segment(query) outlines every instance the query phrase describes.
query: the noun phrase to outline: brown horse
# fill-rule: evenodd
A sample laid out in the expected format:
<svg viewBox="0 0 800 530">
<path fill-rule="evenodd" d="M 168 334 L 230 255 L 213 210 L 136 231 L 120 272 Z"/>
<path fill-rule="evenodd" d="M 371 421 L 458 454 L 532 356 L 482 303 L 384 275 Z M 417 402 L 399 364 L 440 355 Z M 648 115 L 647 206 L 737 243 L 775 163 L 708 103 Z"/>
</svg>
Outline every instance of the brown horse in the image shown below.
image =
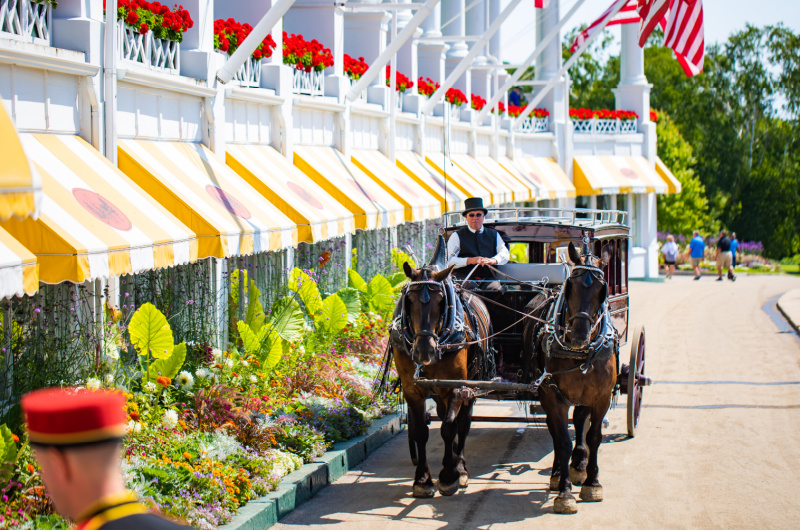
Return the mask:
<svg viewBox="0 0 800 530">
<path fill-rule="evenodd" d="M 391 345 L 404 396 L 408 407 L 408 432 L 411 457 L 416 467 L 413 488 L 413 497 L 433 497 L 435 490 L 427 460 L 426 445 L 429 434 L 425 406 L 426 399 L 431 396 L 436 404 L 438 416 L 442 419 L 441 434 L 444 444 L 443 466 L 437 485 L 441 494 L 449 496 L 468 485 L 469 477 L 464 454 L 465 441 L 469 433 L 475 393 L 468 389 L 437 388 L 432 391 L 415 384 L 416 378 L 460 380 L 483 376 L 490 332 L 489 315 L 483 303 L 474 296 L 465 293 L 462 312 L 450 278 L 452 267 L 440 271 L 428 265 L 415 270 L 406 262 L 403 270 L 410 281 L 405 287 L 395 313 Z"/>
<path fill-rule="evenodd" d="M 547 417 L 547 425 L 554 444 L 554 460 L 550 482 L 550 490 L 559 492 L 554 503 L 555 513 L 575 513 L 578 505 L 571 491 L 572 484 L 581 485 L 580 499 L 589 502 L 603 501 L 602 487 L 598 479 L 598 451 L 602 438 L 602 423 L 610 405 L 617 378 L 617 359 L 618 339 L 604 305 L 607 297 L 607 286 L 600 266 L 608 262 L 609 256 L 605 251 L 601 260 L 580 255 L 571 242 L 568 249 L 571 261 L 575 264 L 558 300 L 549 307 L 549 318 L 553 319 L 555 330 L 542 330 L 541 325 L 531 320 L 526 326 L 525 337 L 530 337 L 525 346 L 534 350 L 539 375 L 548 373 L 538 390 L 538 396 Z M 570 439 L 568 412 L 571 405 L 575 406 L 573 417 L 576 438 L 574 450 Z M 566 332 L 559 336 L 559 328 Z M 545 315 L 540 311 L 537 318 Z"/>
</svg>

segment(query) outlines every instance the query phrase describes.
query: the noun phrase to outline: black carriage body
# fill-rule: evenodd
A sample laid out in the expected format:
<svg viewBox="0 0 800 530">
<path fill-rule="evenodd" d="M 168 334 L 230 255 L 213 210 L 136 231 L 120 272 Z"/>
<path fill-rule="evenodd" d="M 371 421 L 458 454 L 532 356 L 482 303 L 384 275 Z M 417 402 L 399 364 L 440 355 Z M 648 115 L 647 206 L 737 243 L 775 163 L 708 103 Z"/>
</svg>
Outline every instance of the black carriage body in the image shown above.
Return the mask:
<svg viewBox="0 0 800 530">
<path fill-rule="evenodd" d="M 497 267 L 503 272 L 520 280 L 540 279 L 548 275 L 550 288 L 565 280 L 558 275 L 558 264 L 564 259 L 570 242 L 581 248 L 587 235 L 592 253 L 599 257 L 607 249 L 611 258 L 603 269 L 608 285 L 610 314 L 623 342 L 627 341 L 628 327 L 628 272 L 627 268 L 629 229 L 624 223 L 626 212 L 576 209 L 511 208 L 507 209 L 490 209 L 484 225 L 498 231 L 508 247 L 513 250 L 510 265 Z M 480 294 L 497 303 L 487 302 L 494 333 L 509 328 L 494 337 L 494 346 L 498 353 L 496 357 L 497 373 L 504 381 L 518 382 L 522 367 L 523 335 L 524 321 L 520 321 L 521 313 L 538 292 L 529 283 L 498 276 L 502 291 L 479 290 Z M 466 224 L 460 214 L 448 213 L 445 217 L 445 238 Z M 494 397 L 520 397 L 512 393 L 500 393 Z"/>
</svg>

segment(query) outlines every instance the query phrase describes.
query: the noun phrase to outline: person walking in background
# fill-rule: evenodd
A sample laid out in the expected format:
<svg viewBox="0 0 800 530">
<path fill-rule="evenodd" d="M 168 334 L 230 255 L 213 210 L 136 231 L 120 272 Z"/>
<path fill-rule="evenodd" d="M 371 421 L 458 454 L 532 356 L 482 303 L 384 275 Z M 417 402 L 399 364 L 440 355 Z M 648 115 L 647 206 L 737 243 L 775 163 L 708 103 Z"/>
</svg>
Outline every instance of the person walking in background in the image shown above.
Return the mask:
<svg viewBox="0 0 800 530">
<path fill-rule="evenodd" d="M 699 235 L 699 231 L 695 230 L 693 233 L 693 237 L 689 245 L 689 252 L 692 265 L 695 275 L 694 280 L 700 280 L 700 269 L 699 267 L 704 255 L 705 245 L 704 239 Z"/>
<path fill-rule="evenodd" d="M 737 262 L 737 254 L 739 243 L 735 232 L 732 232 L 731 237 L 731 244 L 730 248 L 732 255 L 732 269 L 735 273 L 735 269 Z M 729 273 L 729 278 L 731 276 Z"/>
<path fill-rule="evenodd" d="M 728 269 L 728 279 L 735 282 L 735 277 L 732 264 L 731 239 L 727 237 L 726 233 L 724 230 L 719 233 L 719 239 L 717 242 L 717 247 L 715 259 L 718 276 L 717 281 L 722 281 L 722 269 Z"/>
<path fill-rule="evenodd" d="M 508 105 L 521 106 L 521 92 L 522 92 L 520 87 L 513 87 L 508 97 Z"/>
<path fill-rule="evenodd" d="M 674 273 L 676 262 L 679 252 L 678 247 L 674 240 L 674 238 L 671 234 L 666 236 L 666 241 L 661 248 L 661 252 L 664 256 L 666 279 L 671 279 Z"/>
</svg>

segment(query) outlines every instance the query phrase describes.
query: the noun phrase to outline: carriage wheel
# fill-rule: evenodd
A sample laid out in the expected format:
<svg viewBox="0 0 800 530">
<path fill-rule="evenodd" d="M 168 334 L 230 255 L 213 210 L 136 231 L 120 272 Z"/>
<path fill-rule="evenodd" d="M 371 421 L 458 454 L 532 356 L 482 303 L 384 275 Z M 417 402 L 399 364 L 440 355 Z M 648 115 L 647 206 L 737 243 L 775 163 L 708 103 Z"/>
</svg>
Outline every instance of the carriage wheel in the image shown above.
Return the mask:
<svg viewBox="0 0 800 530">
<path fill-rule="evenodd" d="M 643 325 L 637 325 L 632 336 L 630 363 L 628 367 L 627 394 L 627 431 L 629 437 L 634 437 L 641 410 L 641 405 L 643 390 L 643 386 L 649 383 L 648 379 L 644 376 L 645 360 L 645 331 Z"/>
</svg>

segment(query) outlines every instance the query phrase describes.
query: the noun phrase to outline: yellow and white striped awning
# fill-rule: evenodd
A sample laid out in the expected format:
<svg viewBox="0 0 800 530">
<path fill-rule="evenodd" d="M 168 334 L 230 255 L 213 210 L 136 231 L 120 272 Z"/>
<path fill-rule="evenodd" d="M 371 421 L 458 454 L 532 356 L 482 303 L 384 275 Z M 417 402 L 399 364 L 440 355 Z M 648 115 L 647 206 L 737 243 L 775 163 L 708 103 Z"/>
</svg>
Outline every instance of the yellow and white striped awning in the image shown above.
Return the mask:
<svg viewBox="0 0 800 530">
<path fill-rule="evenodd" d="M 658 174 L 667 185 L 667 193 L 673 194 L 682 192 L 682 186 L 680 182 L 659 157 L 656 157 L 655 169 Z"/>
<path fill-rule="evenodd" d="M 15 296 L 22 296 L 26 294 L 33 294 L 38 290 L 39 278 L 38 264 L 35 256 L 4 229 L 0 227 L 0 299 Z"/>
<path fill-rule="evenodd" d="M 82 282 L 192 262 L 197 259 L 197 242 L 192 231 L 171 215 L 139 187 L 119 171 L 89 144 L 77 136 L 46 134 L 22 134 L 21 140 L 42 179 L 43 191 L 42 211 L 38 219 L 10 219 L 2 223 L 3 227 L 38 258 L 40 280 L 47 283 L 59 283 L 63 281 Z"/>
<path fill-rule="evenodd" d="M 576 190 L 574 186 L 562 169 L 552 158 L 524 156 L 518 160 L 517 166 L 522 170 L 538 184 L 540 184 L 543 199 L 553 199 L 572 198 L 576 197 Z"/>
<path fill-rule="evenodd" d="M 506 197 L 506 202 L 513 202 L 527 200 L 522 197 L 529 197 L 529 190 L 523 186 L 520 182 L 510 176 L 507 171 L 497 172 L 492 170 L 477 161 L 477 159 L 465 154 L 452 154 L 453 162 L 474 178 L 480 182 L 493 182 L 495 188 L 507 190 Z"/>
<path fill-rule="evenodd" d="M 296 224 L 262 196 L 204 145 L 184 142 L 167 142 L 121 139 L 118 144 L 119 167 L 169 211 L 195 232 L 199 242 L 198 257 L 202 259 L 209 256 L 221 258 L 276 250 L 297 245 Z"/>
<path fill-rule="evenodd" d="M 653 192 L 658 193 L 663 193 L 667 192 L 667 186 L 646 158 L 639 156 L 576 156 L 574 160 L 573 170 L 575 186 L 578 194 L 583 196 L 588 195 L 630 193 L 640 194 Z"/>
<path fill-rule="evenodd" d="M 532 183 L 530 183 L 517 172 L 516 174 L 505 169 L 499 162 L 488 156 L 483 156 L 475 159 L 479 165 L 494 175 L 502 179 L 514 190 L 514 202 L 534 200 L 537 196 L 538 188 Z"/>
<path fill-rule="evenodd" d="M 42 194 L 40 177 L 31 165 L 10 117 L 1 101 L 0 103 L 0 221 L 13 217 L 23 218 L 29 216 L 36 218 L 39 214 Z"/>
<path fill-rule="evenodd" d="M 444 157 L 442 153 L 428 153 L 425 158 L 427 163 L 442 175 L 447 177 L 448 185 L 454 185 L 467 197 L 479 197 L 483 199 L 485 206 L 498 205 L 505 200 L 507 190 L 495 188 L 492 183 L 479 182 L 461 169 L 450 160 L 445 161 Z"/>
<path fill-rule="evenodd" d="M 405 218 L 405 206 L 399 202 L 337 150 L 331 147 L 315 146 L 294 146 L 294 162 L 296 166 L 354 214 L 355 218 L 356 228 L 365 230 L 379 228 L 386 228 L 402 224 Z"/>
<path fill-rule="evenodd" d="M 227 144 L 226 160 L 228 165 L 297 225 L 299 241 L 312 243 L 355 232 L 355 221 L 352 213 L 338 202 L 276 150 L 272 146 L 258 145 Z"/>
<path fill-rule="evenodd" d="M 382 188 L 405 206 L 405 221 L 422 221 L 435 218 L 441 215 L 441 207 L 438 199 L 430 194 L 379 151 L 372 150 L 354 149 L 351 155 L 352 162 L 379 184 Z"/>
<path fill-rule="evenodd" d="M 451 184 L 445 187 L 445 179 L 417 154 L 410 151 L 397 151 L 396 156 L 396 163 L 399 168 L 430 194 L 438 199 L 443 211 L 457 211 L 463 209 L 464 198 L 470 197 Z"/>
<path fill-rule="evenodd" d="M 511 174 L 531 190 L 531 200 L 540 200 L 545 194 L 542 189 L 542 184 L 534 180 L 526 169 L 521 168 L 510 159 L 505 156 L 499 156 L 496 163 L 503 169 Z"/>
</svg>

